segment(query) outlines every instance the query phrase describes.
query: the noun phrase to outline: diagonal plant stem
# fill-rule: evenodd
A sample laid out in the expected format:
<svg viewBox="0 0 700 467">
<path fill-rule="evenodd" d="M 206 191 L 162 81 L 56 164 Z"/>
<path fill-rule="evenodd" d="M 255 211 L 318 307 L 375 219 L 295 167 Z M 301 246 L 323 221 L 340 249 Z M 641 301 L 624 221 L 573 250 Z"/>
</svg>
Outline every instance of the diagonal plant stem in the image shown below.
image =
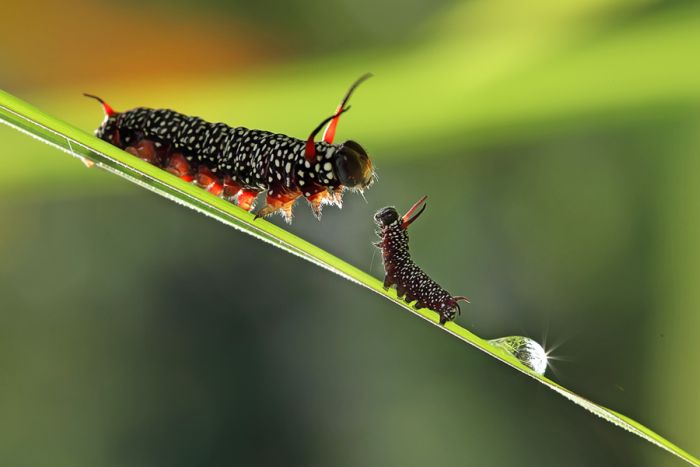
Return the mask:
<svg viewBox="0 0 700 467">
<path fill-rule="evenodd" d="M 695 466 L 700 466 L 700 460 L 634 420 L 585 398 L 531 370 L 511 355 L 453 322 L 449 322 L 444 326 L 439 325 L 437 313 L 426 309 L 416 310 L 398 298 L 395 291 L 384 291 L 382 282 L 363 271 L 277 226 L 262 219 L 254 220 L 254 216 L 238 207 L 133 156 L 83 131 L 40 111 L 29 104 L 5 92 L 0 89 L 0 121 L 32 137 L 66 152 L 73 156 L 90 160 L 98 166 L 176 202 L 206 215 L 313 263 L 384 297 L 406 310 L 481 351 L 545 385 L 576 404 L 615 425 L 633 433 Z"/>
</svg>

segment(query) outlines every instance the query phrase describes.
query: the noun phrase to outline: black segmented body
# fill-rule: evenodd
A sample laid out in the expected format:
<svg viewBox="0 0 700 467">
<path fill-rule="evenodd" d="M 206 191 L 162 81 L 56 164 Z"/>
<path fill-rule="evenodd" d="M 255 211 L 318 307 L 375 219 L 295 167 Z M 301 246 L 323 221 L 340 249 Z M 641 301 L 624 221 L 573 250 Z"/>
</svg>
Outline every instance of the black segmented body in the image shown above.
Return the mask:
<svg viewBox="0 0 700 467">
<path fill-rule="evenodd" d="M 167 151 L 182 153 L 195 171 L 200 166 L 205 166 L 218 176 L 228 176 L 244 188 L 259 190 L 267 190 L 269 194 L 293 192 L 297 190 L 307 197 L 325 190 L 338 188 L 340 183 L 331 163 L 334 154 L 341 145 L 317 142 L 315 162 L 307 161 L 304 155 L 305 141 L 284 135 L 241 127 L 231 127 L 223 123 L 209 123 L 197 117 L 187 116 L 171 110 L 160 109 L 136 108 L 107 118 L 95 135 L 113 143 L 115 132 L 119 134 L 119 146 L 125 148 L 141 139 L 153 140 L 157 148 L 163 148 Z"/>
<path fill-rule="evenodd" d="M 289 223 L 292 217 L 292 207 L 298 197 L 306 197 L 318 218 L 323 204 L 341 205 L 343 190 L 348 189 L 361 191 L 369 187 L 375 178 L 372 164 L 365 150 L 356 142 L 349 140 L 339 144 L 332 144 L 340 116 L 350 108 L 345 105 L 356 87 L 371 75 L 366 74 L 359 78 L 350 88 L 335 113 L 326 119 L 304 140 L 262 130 L 254 130 L 243 127 L 231 127 L 223 123 L 209 123 L 197 117 L 187 116 L 171 110 L 138 108 L 118 113 L 97 96 L 86 94 L 102 103 L 106 118 L 96 132 L 97 136 L 187 181 L 193 181 L 213 193 L 237 202 L 243 209 L 250 210 L 258 194 L 267 191 L 265 206 L 258 211 L 256 217 L 262 217 L 280 211 Z M 327 124 L 322 141 L 316 143 L 315 136 Z"/>
<path fill-rule="evenodd" d="M 408 225 L 420 215 L 421 211 L 411 219 L 407 218 L 415 209 L 420 202 L 401 219 L 396 211 L 393 207 L 384 208 L 375 214 L 375 220 L 381 229 L 378 233 L 381 239 L 376 245 L 382 249 L 385 274 L 384 285 L 386 289 L 396 284 L 398 298 L 404 297 L 407 302 L 417 301 L 415 307 L 419 309 L 426 307 L 439 313 L 441 325 L 451 321 L 460 310 L 458 301 L 467 299 L 463 297 L 454 297 L 432 279 L 412 260 L 409 249 Z"/>
</svg>

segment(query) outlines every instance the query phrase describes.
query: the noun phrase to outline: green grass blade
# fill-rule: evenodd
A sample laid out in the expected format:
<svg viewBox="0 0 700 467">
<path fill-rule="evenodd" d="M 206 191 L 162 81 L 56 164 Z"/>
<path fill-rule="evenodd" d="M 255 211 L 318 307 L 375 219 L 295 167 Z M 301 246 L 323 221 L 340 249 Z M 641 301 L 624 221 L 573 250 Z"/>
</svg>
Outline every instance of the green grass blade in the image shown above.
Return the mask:
<svg viewBox="0 0 700 467">
<path fill-rule="evenodd" d="M 275 225 L 261 219 L 255 220 L 253 215 L 205 191 L 147 163 L 83 131 L 44 113 L 25 102 L 0 90 L 0 121 L 39 140 L 77 157 L 89 159 L 99 166 L 178 203 L 182 204 L 311 262 L 376 293 L 450 334 L 545 385 L 580 406 L 613 424 L 633 433 L 693 465 L 700 466 L 698 459 L 634 420 L 584 398 L 529 369 L 508 353 L 491 345 L 485 340 L 452 322 L 443 327 L 438 324 L 437 314 L 429 310 L 416 310 L 397 298 L 394 291 L 385 292 L 380 281 L 361 270 Z"/>
</svg>

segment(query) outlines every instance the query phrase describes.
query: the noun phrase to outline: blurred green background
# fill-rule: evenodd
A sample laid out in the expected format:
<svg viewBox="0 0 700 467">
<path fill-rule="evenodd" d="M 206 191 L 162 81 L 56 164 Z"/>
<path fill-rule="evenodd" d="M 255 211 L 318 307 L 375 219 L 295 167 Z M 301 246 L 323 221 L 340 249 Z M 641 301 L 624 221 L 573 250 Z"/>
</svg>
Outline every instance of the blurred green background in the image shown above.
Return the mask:
<svg viewBox="0 0 700 467">
<path fill-rule="evenodd" d="M 452 292 L 473 299 L 458 322 L 485 338 L 524 334 L 544 343 L 556 358 L 550 377 L 585 396 L 641 421 L 695 455 L 700 454 L 700 357 L 694 343 L 700 322 L 700 186 L 700 3 L 693 0 L 593 0 L 569 2 L 550 0 L 430 0 L 164 1 L 12 0 L 4 4 L 0 44 L 0 87 L 88 131 L 103 119 L 99 107 L 79 93 L 97 93 L 119 110 L 138 106 L 167 107 L 206 118 L 303 137 L 334 108 L 348 85 L 364 71 L 376 74 L 353 96 L 353 108 L 341 124 L 338 137 L 357 139 L 370 151 L 380 180 L 363 198 L 348 194 L 343 211 L 328 207 L 320 224 L 300 202 L 292 231 L 381 278 L 381 260 L 374 254 L 372 212 L 390 203 L 402 210 L 427 193 L 430 207 L 413 229 L 412 250 L 419 264 Z M 3 126 L 0 189 L 0 460 L 2 466 L 195 466 L 212 465 L 368 466 L 480 465 L 559 466 L 681 465 L 681 461 L 587 413 L 543 387 L 348 282 L 102 172 L 86 169 L 74 159 Z"/>
</svg>

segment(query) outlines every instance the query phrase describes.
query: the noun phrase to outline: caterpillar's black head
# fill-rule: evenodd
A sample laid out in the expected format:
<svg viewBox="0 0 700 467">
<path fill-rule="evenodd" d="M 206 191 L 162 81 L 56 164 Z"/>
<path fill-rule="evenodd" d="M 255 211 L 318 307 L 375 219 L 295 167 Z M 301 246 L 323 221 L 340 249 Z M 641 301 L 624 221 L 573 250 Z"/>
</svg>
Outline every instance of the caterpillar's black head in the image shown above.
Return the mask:
<svg viewBox="0 0 700 467">
<path fill-rule="evenodd" d="M 368 155 L 362 146 L 356 142 L 351 140 L 343 143 L 335 154 L 333 161 L 335 171 L 341 184 L 349 188 L 362 190 L 369 187 L 374 182 L 374 172 L 373 167 Z"/>
<path fill-rule="evenodd" d="M 380 210 L 375 214 L 374 218 L 376 223 L 381 227 L 387 227 L 398 222 L 399 218 L 399 215 L 397 211 L 394 207 L 385 207 Z"/>
<path fill-rule="evenodd" d="M 377 212 L 374 217 L 376 223 L 381 227 L 387 227 L 396 223 L 400 225 L 402 229 L 407 229 L 422 213 L 426 207 L 425 201 L 428 196 L 424 196 L 410 208 L 408 212 L 400 218 L 398 213 L 394 207 L 385 207 Z"/>
</svg>

